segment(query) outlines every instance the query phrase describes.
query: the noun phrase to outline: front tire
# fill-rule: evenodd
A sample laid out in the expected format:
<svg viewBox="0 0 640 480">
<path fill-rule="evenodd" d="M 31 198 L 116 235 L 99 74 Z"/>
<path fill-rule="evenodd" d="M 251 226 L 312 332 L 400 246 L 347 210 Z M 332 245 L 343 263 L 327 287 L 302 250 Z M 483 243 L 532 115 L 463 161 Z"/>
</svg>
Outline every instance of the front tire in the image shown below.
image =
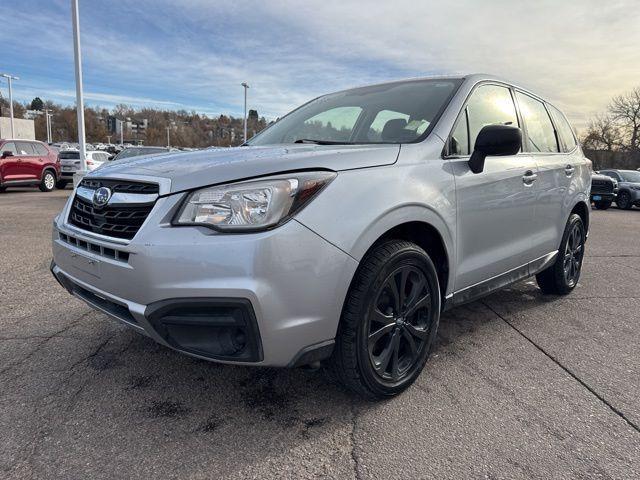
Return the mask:
<svg viewBox="0 0 640 480">
<path fill-rule="evenodd" d="M 49 170 L 48 170 L 43 173 L 43 176 L 39 188 L 43 192 L 52 192 L 55 188 L 56 182 L 56 178 L 54 174 Z"/>
<path fill-rule="evenodd" d="M 433 347 L 439 322 L 440 308 L 440 293 L 437 273 L 433 263 L 425 251 L 409 241 L 391 240 L 376 247 L 364 258 L 355 276 L 347 296 L 336 338 L 336 344 L 331 362 L 338 379 L 351 390 L 367 398 L 387 398 L 398 394 L 411 385 L 420 374 Z"/>
<path fill-rule="evenodd" d="M 632 208 L 631 196 L 630 196 L 629 192 L 625 191 L 623 191 L 618 194 L 616 202 L 618 208 L 625 210 L 628 210 Z"/>
<path fill-rule="evenodd" d="M 612 202 L 610 201 L 598 201 L 594 202 L 596 209 L 602 210 L 606 210 L 611 207 Z"/>
<path fill-rule="evenodd" d="M 549 267 L 536 275 L 537 283 L 544 294 L 548 294 L 565 295 L 571 292 L 577 284 L 580 276 L 584 253 L 586 234 L 584 225 L 580 216 L 576 214 L 572 214 L 567 222 L 556 261 Z"/>
</svg>

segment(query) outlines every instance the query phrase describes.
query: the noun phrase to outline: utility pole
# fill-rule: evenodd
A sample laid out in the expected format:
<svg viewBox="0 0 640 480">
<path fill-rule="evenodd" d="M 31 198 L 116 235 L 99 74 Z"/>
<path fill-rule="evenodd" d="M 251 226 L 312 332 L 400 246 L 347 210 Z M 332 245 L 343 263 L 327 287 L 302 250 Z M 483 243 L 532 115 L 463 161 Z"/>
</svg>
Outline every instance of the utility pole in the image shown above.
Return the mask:
<svg viewBox="0 0 640 480">
<path fill-rule="evenodd" d="M 110 144 L 111 142 L 111 136 L 108 135 L 107 138 L 107 143 Z"/>
<path fill-rule="evenodd" d="M 166 127 L 167 137 L 167 147 L 170 147 L 170 127 L 168 126 Z"/>
<path fill-rule="evenodd" d="M 19 80 L 19 77 L 4 73 L 1 73 L 0 76 L 6 78 L 8 83 L 9 100 L 10 112 L 10 122 L 11 138 L 15 138 L 14 121 L 13 103 L 12 96 L 12 80 Z"/>
<path fill-rule="evenodd" d="M 86 173 L 87 169 L 86 165 L 85 146 L 85 134 L 84 111 L 82 76 L 80 34 L 79 15 L 78 0 L 71 0 L 72 12 L 74 47 L 75 78 L 76 84 L 76 94 L 77 114 L 78 132 L 80 164 L 80 172 L 74 175 L 74 180 L 78 174 L 77 183 Z"/>
<path fill-rule="evenodd" d="M 247 91 L 249 87 L 249 85 L 245 82 L 244 81 L 241 85 L 243 86 L 244 90 L 244 129 L 243 142 L 247 142 Z"/>
</svg>

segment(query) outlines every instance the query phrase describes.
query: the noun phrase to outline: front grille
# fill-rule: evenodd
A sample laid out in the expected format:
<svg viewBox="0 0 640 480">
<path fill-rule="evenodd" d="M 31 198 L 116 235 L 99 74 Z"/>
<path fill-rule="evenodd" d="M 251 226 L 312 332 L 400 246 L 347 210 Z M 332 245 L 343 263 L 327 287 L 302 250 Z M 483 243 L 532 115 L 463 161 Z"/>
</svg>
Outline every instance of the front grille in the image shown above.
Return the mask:
<svg viewBox="0 0 640 480">
<path fill-rule="evenodd" d="M 592 179 L 592 193 L 598 192 L 599 193 L 613 193 L 614 189 L 613 181 L 602 180 L 596 179 Z"/>
<path fill-rule="evenodd" d="M 84 178 L 79 185 L 94 190 L 104 186 L 110 188 L 112 192 L 147 194 L 159 194 L 159 188 L 157 184 L 142 182 L 132 182 L 119 180 L 91 178 Z"/>
<path fill-rule="evenodd" d="M 132 204 L 124 206 L 106 206 L 102 208 L 95 207 L 89 202 L 76 195 L 73 201 L 69 216 L 69 223 L 81 229 L 107 236 L 124 239 L 132 239 L 135 235 L 153 208 L 153 204 Z"/>
</svg>

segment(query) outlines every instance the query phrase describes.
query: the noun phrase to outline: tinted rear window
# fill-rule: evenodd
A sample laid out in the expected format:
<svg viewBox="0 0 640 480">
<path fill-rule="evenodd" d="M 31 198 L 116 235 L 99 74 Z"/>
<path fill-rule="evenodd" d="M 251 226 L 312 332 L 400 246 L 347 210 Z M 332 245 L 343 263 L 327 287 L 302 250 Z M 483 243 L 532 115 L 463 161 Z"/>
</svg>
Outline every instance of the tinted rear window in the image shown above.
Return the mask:
<svg viewBox="0 0 640 480">
<path fill-rule="evenodd" d="M 60 152 L 59 155 L 59 159 L 80 159 L 79 152 L 75 152 L 71 151 L 73 152 Z"/>
<path fill-rule="evenodd" d="M 45 156 L 49 154 L 48 150 L 47 149 L 43 144 L 37 143 L 33 143 L 32 145 L 38 155 Z"/>
</svg>

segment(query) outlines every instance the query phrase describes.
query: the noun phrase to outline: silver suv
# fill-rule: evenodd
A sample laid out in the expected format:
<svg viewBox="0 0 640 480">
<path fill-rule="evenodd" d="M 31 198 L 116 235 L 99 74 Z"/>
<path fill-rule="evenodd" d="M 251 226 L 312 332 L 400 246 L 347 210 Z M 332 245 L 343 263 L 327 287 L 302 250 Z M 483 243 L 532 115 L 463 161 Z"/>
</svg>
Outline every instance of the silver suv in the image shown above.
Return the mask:
<svg viewBox="0 0 640 480">
<path fill-rule="evenodd" d="M 575 287 L 580 275 L 589 220 L 590 161 L 586 160 L 565 117 L 556 108 L 533 93 L 493 77 L 474 75 L 463 77 L 428 78 L 373 85 L 322 96 L 291 112 L 242 146 L 138 158 L 109 165 L 85 177 L 54 222 L 52 273 L 71 294 L 166 346 L 203 359 L 230 363 L 296 367 L 328 360 L 339 378 L 350 388 L 371 398 L 397 395 L 418 377 L 433 347 L 441 312 L 533 275 L 544 293 L 567 294 Z"/>
</svg>

